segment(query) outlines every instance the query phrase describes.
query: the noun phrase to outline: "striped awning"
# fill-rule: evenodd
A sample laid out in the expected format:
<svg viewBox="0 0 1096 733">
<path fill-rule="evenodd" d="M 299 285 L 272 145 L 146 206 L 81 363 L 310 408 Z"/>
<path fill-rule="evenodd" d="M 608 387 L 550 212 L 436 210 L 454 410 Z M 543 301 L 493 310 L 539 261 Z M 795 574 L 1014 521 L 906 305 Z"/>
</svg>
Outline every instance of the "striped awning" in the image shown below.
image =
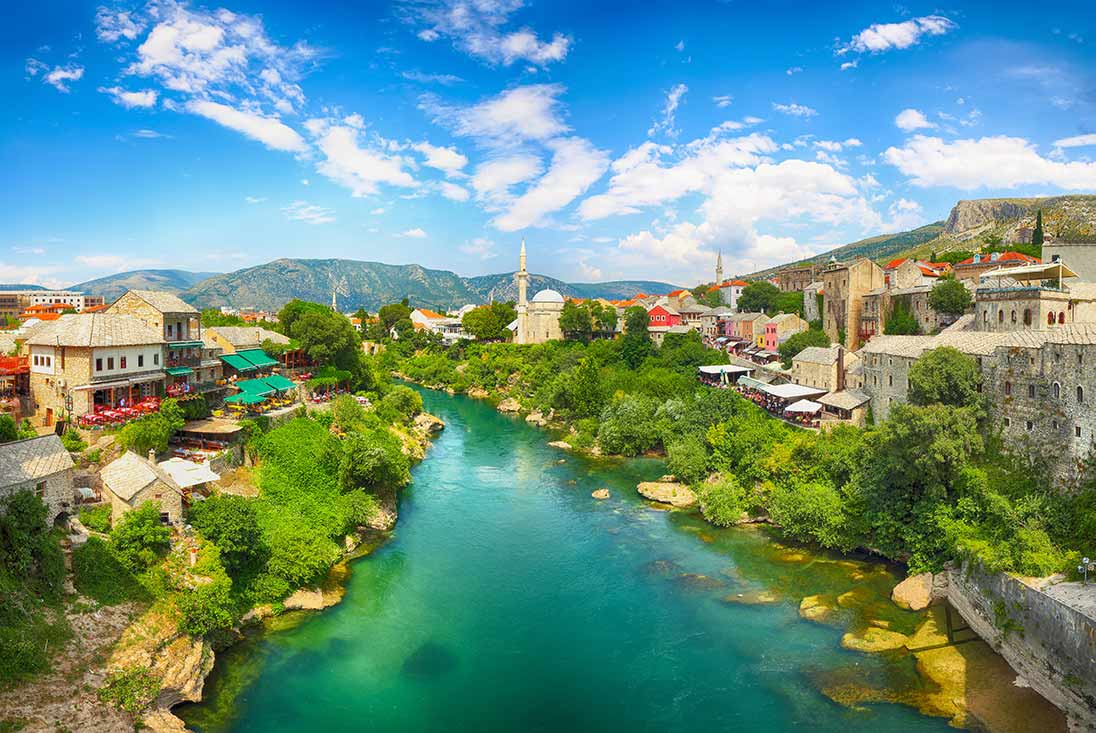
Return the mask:
<svg viewBox="0 0 1096 733">
<path fill-rule="evenodd" d="M 259 369 L 271 366 L 277 366 L 279 362 L 273 359 L 261 349 L 248 349 L 239 351 L 238 350 L 237 355 L 242 357 Z"/>
<path fill-rule="evenodd" d="M 225 354 L 218 357 L 226 364 L 241 372 L 252 371 L 257 370 L 257 366 L 238 354 Z"/>
</svg>

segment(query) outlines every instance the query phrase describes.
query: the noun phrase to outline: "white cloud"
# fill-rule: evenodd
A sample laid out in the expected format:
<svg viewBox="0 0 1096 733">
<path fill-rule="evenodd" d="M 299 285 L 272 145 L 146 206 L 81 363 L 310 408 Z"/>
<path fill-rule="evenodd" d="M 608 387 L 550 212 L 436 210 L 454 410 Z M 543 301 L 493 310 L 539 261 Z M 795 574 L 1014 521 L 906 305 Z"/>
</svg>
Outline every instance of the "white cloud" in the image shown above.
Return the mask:
<svg viewBox="0 0 1096 733">
<path fill-rule="evenodd" d="M 816 110 L 807 106 L 794 103 L 781 104 L 779 103 L 773 103 L 772 108 L 777 111 L 787 115 L 807 118 L 812 117 L 818 114 Z"/>
<path fill-rule="evenodd" d="M 1066 190 L 1096 189 L 1096 162 L 1067 162 L 1042 157 L 1033 145 L 1023 138 L 999 136 L 947 141 L 940 138 L 916 135 L 901 148 L 891 147 L 884 152 L 883 158 L 911 179 L 911 183 L 919 187 L 949 186 L 965 190 L 981 188 L 1012 188 L 1023 185 L 1051 185 Z"/>
<path fill-rule="evenodd" d="M 202 100 L 193 100 L 186 105 L 186 111 L 205 117 L 262 143 L 271 149 L 300 153 L 306 150 L 307 146 L 301 135 L 275 117 L 268 117 L 254 112 L 237 109 L 221 103 Z"/>
<path fill-rule="evenodd" d="M 523 0 L 426 0 L 422 2 L 407 3 L 401 10 L 405 20 L 416 25 L 427 25 L 416 34 L 423 41 L 432 42 L 444 37 L 449 38 L 457 49 L 491 64 L 511 65 L 516 62 L 525 62 L 541 67 L 563 60 L 568 54 L 572 41 L 570 37 L 557 32 L 550 41 L 541 40 L 535 31 L 525 28 L 510 32 L 503 31 L 513 13 L 523 6 Z"/>
<path fill-rule="evenodd" d="M 560 84 L 538 84 L 515 87 L 478 104 L 467 107 L 452 107 L 441 104 L 432 96 L 423 96 L 419 106 L 434 118 L 436 123 L 450 128 L 454 134 L 471 137 L 486 146 L 512 145 L 531 140 L 543 140 L 558 136 L 569 129 L 559 116 L 559 97 L 565 90 Z"/>
<path fill-rule="evenodd" d="M 795 67 L 791 67 L 786 70 L 786 75 L 791 76 L 795 74 L 803 71 L 803 67 L 796 66 Z"/>
<path fill-rule="evenodd" d="M 917 109 L 907 108 L 899 113 L 894 120 L 897 127 L 904 131 L 911 131 L 924 128 L 933 128 L 937 126 L 928 120 L 924 114 Z"/>
<path fill-rule="evenodd" d="M 532 179 L 540 174 L 542 167 L 540 159 L 534 155 L 520 154 L 487 160 L 479 165 L 471 179 L 471 184 L 480 199 L 489 203 L 501 204 L 512 199 L 510 189 L 518 184 Z"/>
<path fill-rule="evenodd" d="M 834 153 L 839 152 L 847 148 L 861 147 L 862 143 L 858 138 L 849 138 L 843 141 L 820 140 L 814 141 L 814 146 L 828 152 Z"/>
<path fill-rule="evenodd" d="M 161 265 L 164 263 L 158 259 L 138 258 L 116 254 L 77 255 L 73 260 L 80 266 L 97 270 L 109 270 L 117 272 L 128 271 Z"/>
<path fill-rule="evenodd" d="M 448 176 L 459 174 L 468 162 L 468 158 L 452 147 L 443 147 L 435 146 L 427 142 L 422 142 L 412 145 L 412 148 L 424 155 L 424 165 L 443 171 Z"/>
<path fill-rule="evenodd" d="M 378 207 L 369 211 L 370 215 L 376 216 L 383 215 L 387 210 L 383 207 Z"/>
<path fill-rule="evenodd" d="M 905 49 L 917 44 L 925 37 L 942 35 L 954 30 L 958 27 L 956 23 L 943 16 L 932 15 L 915 18 L 898 23 L 880 24 L 873 24 L 853 37 L 849 42 L 838 50 L 839 56 L 852 51 L 860 53 L 880 53 L 896 49 Z"/>
<path fill-rule="evenodd" d="M 48 65 L 34 58 L 28 58 L 25 63 L 25 72 L 28 77 L 36 77 L 40 75 L 43 82 L 63 93 L 68 93 L 70 89 L 70 83 L 81 79 L 85 71 L 84 67 L 74 64 L 67 64 L 63 66 L 55 66 L 51 69 Z"/>
<path fill-rule="evenodd" d="M 721 95 L 712 97 L 712 101 L 720 108 L 725 108 L 731 105 L 733 101 L 733 97 L 730 95 Z"/>
<path fill-rule="evenodd" d="M 603 175 L 609 164 L 607 152 L 596 149 L 588 140 L 573 137 L 555 140 L 548 143 L 547 147 L 553 151 L 552 161 L 546 173 L 522 195 L 516 199 L 507 211 L 492 222 L 501 231 L 514 231 L 542 224 L 546 216 L 563 208 L 580 196 Z"/>
<path fill-rule="evenodd" d="M 412 70 L 401 72 L 401 76 L 407 80 L 427 84 L 434 83 L 446 86 L 454 85 L 464 81 L 461 77 L 450 74 L 442 74 L 426 73 Z"/>
<path fill-rule="evenodd" d="M 408 188 L 416 188 L 419 184 L 404 167 L 407 162 L 403 157 L 386 152 L 387 141 L 379 138 L 374 146 L 361 145 L 361 132 L 353 127 L 313 118 L 306 123 L 306 127 L 315 139 L 315 144 L 325 159 L 316 165 L 318 171 L 333 181 L 351 190 L 353 197 L 364 197 L 377 193 L 379 183 Z"/>
<path fill-rule="evenodd" d="M 155 139 L 170 138 L 171 136 L 154 130 L 142 128 L 134 131 L 131 136 L 144 139 Z"/>
<path fill-rule="evenodd" d="M 117 86 L 107 88 L 101 87 L 97 90 L 102 93 L 108 94 L 114 99 L 115 103 L 127 108 L 147 108 L 152 107 L 156 104 L 158 93 L 154 90 L 130 91 L 125 90 Z"/>
<path fill-rule="evenodd" d="M 428 235 L 423 229 L 419 228 L 413 228 L 405 231 L 398 235 L 398 236 L 406 238 L 426 238 Z"/>
<path fill-rule="evenodd" d="M 662 133 L 672 138 L 677 137 L 678 131 L 675 127 L 675 117 L 676 111 L 688 89 L 684 83 L 678 83 L 667 94 L 661 118 L 655 122 L 647 132 L 648 136 L 653 137 L 658 134 Z"/>
<path fill-rule="evenodd" d="M 144 28 L 143 24 L 137 22 L 129 12 L 111 10 L 101 6 L 96 10 L 96 35 L 103 42 L 114 43 L 124 39 L 128 41 L 134 40 Z"/>
<path fill-rule="evenodd" d="M 1053 144 L 1055 148 L 1067 148 L 1087 146 L 1096 146 L 1096 134 L 1085 134 L 1056 140 Z"/>
<path fill-rule="evenodd" d="M 258 204 L 266 201 L 267 199 L 263 197 L 245 196 L 245 202 L 251 205 Z"/>
<path fill-rule="evenodd" d="M 904 198 L 900 198 L 888 207 L 889 220 L 883 224 L 883 230 L 888 232 L 903 231 L 919 227 L 927 222 L 921 205 L 917 202 Z"/>
<path fill-rule="evenodd" d="M 298 199 L 282 209 L 283 213 L 288 220 L 301 222 L 314 225 L 336 222 L 334 210 Z"/>
<path fill-rule="evenodd" d="M 855 59 L 851 61 L 840 63 L 840 70 L 844 71 L 857 68 L 859 64 L 859 59 Z"/>
<path fill-rule="evenodd" d="M 46 249 L 42 247 L 30 246 L 14 246 L 10 249 L 17 254 L 24 255 L 41 255 L 46 253 Z"/>
<path fill-rule="evenodd" d="M 446 198 L 454 201 L 463 202 L 469 200 L 470 196 L 470 192 L 462 186 L 445 181 L 439 184 L 442 195 Z"/>
<path fill-rule="evenodd" d="M 481 237 L 477 237 L 459 247 L 459 250 L 463 253 L 484 260 L 496 257 L 495 243 L 491 240 Z"/>
</svg>

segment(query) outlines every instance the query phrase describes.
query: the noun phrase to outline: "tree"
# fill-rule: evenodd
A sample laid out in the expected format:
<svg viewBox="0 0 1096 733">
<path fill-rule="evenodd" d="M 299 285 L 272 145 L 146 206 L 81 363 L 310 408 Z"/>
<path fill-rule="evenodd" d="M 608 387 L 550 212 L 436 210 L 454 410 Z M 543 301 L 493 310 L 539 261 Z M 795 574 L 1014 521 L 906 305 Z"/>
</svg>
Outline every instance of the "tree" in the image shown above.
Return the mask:
<svg viewBox="0 0 1096 733">
<path fill-rule="evenodd" d="M 111 542 L 120 559 L 133 571 L 139 572 L 148 568 L 170 548 L 171 529 L 162 523 L 160 516 L 160 503 L 156 501 L 149 501 L 126 513 L 111 533 Z"/>
<path fill-rule="evenodd" d="M 38 434 L 34 430 L 29 421 L 25 420 L 18 424 L 10 415 L 4 414 L 0 416 L 0 443 L 5 443 L 36 436 Z"/>
<path fill-rule="evenodd" d="M 915 335 L 921 333 L 920 325 L 904 300 L 897 300 L 894 305 L 884 327 L 884 333 L 888 335 Z"/>
<path fill-rule="evenodd" d="M 909 367 L 908 388 L 910 403 L 917 405 L 941 404 L 956 407 L 978 406 L 981 402 L 979 389 L 982 379 L 975 360 L 953 347 L 944 346 L 925 352 Z"/>
<path fill-rule="evenodd" d="M 621 344 L 621 357 L 630 368 L 635 369 L 649 356 L 655 351 L 648 332 L 649 317 L 645 309 L 640 306 L 633 306 L 626 309 L 625 316 L 624 334 Z"/>
<path fill-rule="evenodd" d="M 278 322 L 282 332 L 287 335 L 292 335 L 294 325 L 305 313 L 332 312 L 329 307 L 321 304 L 294 298 L 290 301 L 278 312 Z"/>
<path fill-rule="evenodd" d="M 289 335 L 296 339 L 309 358 L 322 365 L 332 365 L 340 369 L 354 371 L 359 364 L 360 338 L 347 318 L 327 308 L 320 309 L 308 309 L 292 320 L 292 324 L 289 328 Z"/>
<path fill-rule="evenodd" d="M 594 358 L 583 358 L 574 372 L 570 380 L 570 395 L 571 406 L 576 417 L 593 417 L 599 415 L 605 402 L 605 396 L 601 378 L 600 367 Z"/>
<path fill-rule="evenodd" d="M 1035 227 L 1033 228 L 1031 244 L 1035 246 L 1041 246 L 1044 242 L 1044 233 L 1042 213 L 1040 208 L 1037 212 Z"/>
<path fill-rule="evenodd" d="M 258 571 L 266 560 L 267 551 L 253 502 L 247 498 L 231 495 L 216 495 L 206 500 L 195 503 L 188 517 L 190 522 L 204 538 L 216 545 L 220 552 L 221 563 L 232 578 Z"/>
<path fill-rule="evenodd" d="M 399 303 L 391 304 L 383 306 L 379 309 L 378 314 L 379 321 L 384 333 L 390 331 L 399 321 L 410 318 L 412 311 L 406 301 Z"/>
<path fill-rule="evenodd" d="M 708 521 L 717 526 L 726 527 L 732 526 L 740 521 L 749 504 L 749 493 L 734 476 L 728 474 L 711 483 L 703 483 L 696 489 L 702 516 Z"/>
<path fill-rule="evenodd" d="M 615 307 L 603 304 L 597 301 L 591 301 L 589 304 L 593 323 L 593 327 L 596 332 L 607 334 L 611 334 L 615 333 L 618 321 L 618 315 Z"/>
<path fill-rule="evenodd" d="M 667 465 L 671 473 L 680 481 L 690 484 L 700 481 L 707 475 L 708 453 L 703 441 L 694 435 L 685 435 L 666 445 L 668 457 Z"/>
<path fill-rule="evenodd" d="M 968 310 L 972 303 L 972 297 L 968 288 L 952 276 L 948 275 L 939 279 L 930 292 L 928 298 L 928 304 L 935 312 L 956 316 L 960 316 Z"/>
<path fill-rule="evenodd" d="M 377 407 L 377 413 L 389 423 L 408 423 L 417 415 L 423 412 L 423 400 L 420 393 L 405 385 L 398 385 L 393 387 L 381 400 Z"/>
<path fill-rule="evenodd" d="M 462 326 L 465 331 L 479 340 L 499 340 L 505 338 L 507 331 L 507 327 L 517 316 L 515 309 L 507 303 L 491 303 L 474 309 L 465 314 L 462 319 Z"/>
<path fill-rule="evenodd" d="M 342 461 L 339 466 L 339 481 L 341 489 L 346 493 L 360 488 L 375 489 L 381 487 L 389 487 L 393 488 L 405 485 L 410 481 L 409 460 L 402 452 L 397 440 L 391 435 L 378 431 L 368 434 L 354 433 L 345 439 Z"/>
<path fill-rule="evenodd" d="M 774 285 L 766 281 L 755 281 L 744 287 L 737 301 L 739 312 L 769 312 L 774 311 L 782 292 Z"/>
<path fill-rule="evenodd" d="M 791 336 L 779 346 L 778 350 L 785 368 L 791 368 L 793 358 L 805 348 L 813 346 L 826 347 L 830 346 L 830 340 L 821 329 L 811 328 Z"/>
<path fill-rule="evenodd" d="M 566 301 L 559 317 L 559 326 L 565 337 L 572 340 L 588 341 L 593 331 L 593 324 L 590 311 L 586 304 L 578 304 L 572 301 Z"/>
</svg>

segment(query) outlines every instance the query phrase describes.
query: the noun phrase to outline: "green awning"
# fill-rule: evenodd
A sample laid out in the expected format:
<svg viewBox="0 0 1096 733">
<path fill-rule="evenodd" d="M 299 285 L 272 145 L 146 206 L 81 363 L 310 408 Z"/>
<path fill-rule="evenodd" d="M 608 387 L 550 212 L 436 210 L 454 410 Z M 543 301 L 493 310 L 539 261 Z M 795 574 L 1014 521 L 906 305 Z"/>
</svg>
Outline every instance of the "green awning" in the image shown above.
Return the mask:
<svg viewBox="0 0 1096 733">
<path fill-rule="evenodd" d="M 261 349 L 248 349 L 239 351 L 237 353 L 255 366 L 261 368 L 272 366 L 276 366 L 280 363 L 273 359 Z"/>
<path fill-rule="evenodd" d="M 228 403 L 257 404 L 265 401 L 266 398 L 262 396 L 246 392 L 242 392 L 225 398 L 224 401 Z"/>
<path fill-rule="evenodd" d="M 204 341 L 182 341 L 180 342 L 170 342 L 166 345 L 168 349 L 183 348 L 197 348 L 204 347 Z"/>
<path fill-rule="evenodd" d="M 237 354 L 225 354 L 218 357 L 225 363 L 240 372 L 255 371 L 257 367 L 248 360 Z"/>
<path fill-rule="evenodd" d="M 297 385 L 291 380 L 281 375 L 274 374 L 263 378 L 262 381 L 276 390 L 282 392 L 295 388 Z"/>
<path fill-rule="evenodd" d="M 184 367 L 169 367 L 165 369 L 167 374 L 173 376 L 184 376 L 192 374 L 193 370 L 189 367 L 182 366 Z"/>
<path fill-rule="evenodd" d="M 274 393 L 275 390 L 263 381 L 255 378 L 250 380 L 244 380 L 236 382 L 235 386 L 242 390 L 243 392 L 255 395 L 266 396 Z"/>
</svg>

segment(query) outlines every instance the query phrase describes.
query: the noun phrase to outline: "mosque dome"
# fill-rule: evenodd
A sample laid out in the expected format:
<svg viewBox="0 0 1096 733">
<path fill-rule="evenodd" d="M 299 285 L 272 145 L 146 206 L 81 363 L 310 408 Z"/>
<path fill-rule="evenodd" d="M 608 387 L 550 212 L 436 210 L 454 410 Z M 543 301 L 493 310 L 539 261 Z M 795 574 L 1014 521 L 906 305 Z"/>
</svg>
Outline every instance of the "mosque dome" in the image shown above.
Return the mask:
<svg viewBox="0 0 1096 733">
<path fill-rule="evenodd" d="M 536 293 L 531 300 L 532 303 L 564 303 L 564 298 L 560 293 L 551 289 L 545 289 Z"/>
</svg>

